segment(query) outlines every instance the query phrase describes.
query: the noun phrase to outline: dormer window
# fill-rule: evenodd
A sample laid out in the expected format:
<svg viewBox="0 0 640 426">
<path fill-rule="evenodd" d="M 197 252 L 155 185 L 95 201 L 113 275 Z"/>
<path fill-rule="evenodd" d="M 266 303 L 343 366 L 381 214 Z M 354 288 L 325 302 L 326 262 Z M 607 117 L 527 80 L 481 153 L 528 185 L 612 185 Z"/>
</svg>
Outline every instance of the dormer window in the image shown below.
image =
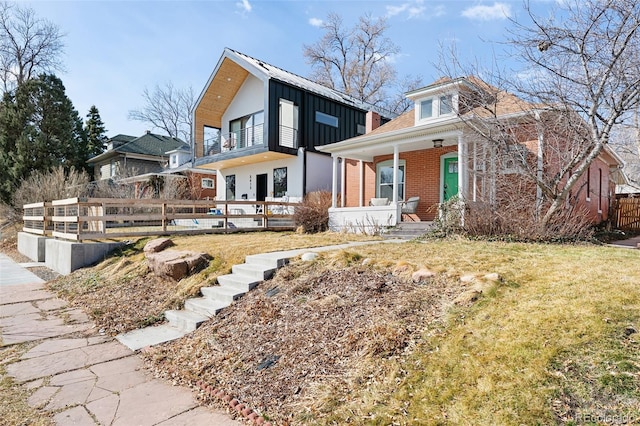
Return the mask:
<svg viewBox="0 0 640 426">
<path fill-rule="evenodd" d="M 449 94 L 449 95 L 436 96 L 418 101 L 419 111 L 419 119 L 422 120 L 433 119 L 452 114 L 454 111 L 454 102 L 453 95 Z"/>
<path fill-rule="evenodd" d="M 422 101 L 420 104 L 420 118 L 422 119 L 431 118 L 433 115 L 433 99 L 429 99 Z"/>
</svg>

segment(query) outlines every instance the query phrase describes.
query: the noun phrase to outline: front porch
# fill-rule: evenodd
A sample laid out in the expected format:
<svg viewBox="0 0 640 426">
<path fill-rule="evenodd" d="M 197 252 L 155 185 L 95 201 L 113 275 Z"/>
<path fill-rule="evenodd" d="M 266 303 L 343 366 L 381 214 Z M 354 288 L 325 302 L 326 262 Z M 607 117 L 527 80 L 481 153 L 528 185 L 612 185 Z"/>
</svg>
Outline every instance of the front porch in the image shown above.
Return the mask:
<svg viewBox="0 0 640 426">
<path fill-rule="evenodd" d="M 377 144 L 366 149 L 332 150 L 333 166 L 332 206 L 329 211 L 331 230 L 373 234 L 405 222 L 431 222 L 437 216 L 439 204 L 454 197 L 461 197 L 467 192 L 468 160 L 467 146 L 463 142 L 461 131 L 424 135 L 419 138 L 385 144 Z M 411 199 L 413 209 L 407 208 Z"/>
</svg>

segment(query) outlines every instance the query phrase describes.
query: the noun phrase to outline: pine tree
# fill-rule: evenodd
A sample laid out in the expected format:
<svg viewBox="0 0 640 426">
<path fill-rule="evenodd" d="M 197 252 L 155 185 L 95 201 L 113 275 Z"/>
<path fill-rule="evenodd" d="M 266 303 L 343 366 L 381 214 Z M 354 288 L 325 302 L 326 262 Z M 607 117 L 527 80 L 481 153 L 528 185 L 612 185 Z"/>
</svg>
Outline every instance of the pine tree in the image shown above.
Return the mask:
<svg viewBox="0 0 640 426">
<path fill-rule="evenodd" d="M 87 118 L 84 129 L 87 136 L 87 150 L 89 158 L 93 157 L 100 154 L 105 150 L 107 141 L 106 130 L 97 107 L 94 104 L 90 109 L 86 117 Z"/>
<path fill-rule="evenodd" d="M 73 166 L 77 169 L 86 168 L 86 161 L 88 157 L 87 140 L 80 117 L 67 96 L 61 80 L 55 76 L 46 74 L 27 81 L 16 89 L 15 94 L 5 94 L 0 109 L 0 153 L 0 200 L 10 203 L 14 191 L 21 181 L 35 171 L 48 171 L 60 165 L 69 171 Z"/>
</svg>

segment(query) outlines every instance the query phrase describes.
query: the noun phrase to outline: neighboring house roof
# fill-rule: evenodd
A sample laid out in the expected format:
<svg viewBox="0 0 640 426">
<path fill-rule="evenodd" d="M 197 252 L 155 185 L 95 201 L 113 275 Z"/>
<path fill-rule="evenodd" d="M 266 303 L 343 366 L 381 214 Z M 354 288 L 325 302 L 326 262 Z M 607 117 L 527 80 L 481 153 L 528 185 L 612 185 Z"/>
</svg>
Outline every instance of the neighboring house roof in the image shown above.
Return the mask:
<svg viewBox="0 0 640 426">
<path fill-rule="evenodd" d="M 351 105 L 355 107 L 366 111 L 373 110 L 387 118 L 394 118 L 397 114 L 366 102 L 361 101 L 356 98 L 325 86 L 252 57 L 229 48 L 225 48 L 221 57 L 209 80 L 205 86 L 196 103 L 197 106 L 200 103 L 212 81 L 226 57 L 239 64 L 254 75 L 266 79 L 274 79 L 339 102 Z"/>
<path fill-rule="evenodd" d="M 116 145 L 111 149 L 104 152 L 88 160 L 91 164 L 110 158 L 119 154 L 134 154 L 159 157 L 164 157 L 168 151 L 179 149 L 184 149 L 188 151 L 189 147 L 186 143 L 179 139 L 167 136 L 155 134 L 148 132 L 139 137 L 133 137 L 125 135 L 119 135 L 111 139 L 125 140 L 132 137 L 129 141 L 121 145 Z"/>
<path fill-rule="evenodd" d="M 631 183 L 627 184 L 620 184 L 616 185 L 616 191 L 615 191 L 617 195 L 629 195 L 640 194 L 640 187 L 637 186 Z"/>
</svg>

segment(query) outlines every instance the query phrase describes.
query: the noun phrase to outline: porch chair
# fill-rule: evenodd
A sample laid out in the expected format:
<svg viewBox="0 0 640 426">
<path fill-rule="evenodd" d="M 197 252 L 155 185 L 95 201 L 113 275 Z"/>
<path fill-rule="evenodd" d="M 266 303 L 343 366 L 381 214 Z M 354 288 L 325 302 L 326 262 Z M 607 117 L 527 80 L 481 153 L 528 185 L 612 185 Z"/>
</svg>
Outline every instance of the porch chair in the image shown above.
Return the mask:
<svg viewBox="0 0 640 426">
<path fill-rule="evenodd" d="M 414 196 L 416 197 L 411 197 L 406 201 L 402 203 L 401 208 L 401 213 L 404 214 L 415 214 L 417 209 L 417 208 L 420 198 L 419 196 Z"/>
</svg>

